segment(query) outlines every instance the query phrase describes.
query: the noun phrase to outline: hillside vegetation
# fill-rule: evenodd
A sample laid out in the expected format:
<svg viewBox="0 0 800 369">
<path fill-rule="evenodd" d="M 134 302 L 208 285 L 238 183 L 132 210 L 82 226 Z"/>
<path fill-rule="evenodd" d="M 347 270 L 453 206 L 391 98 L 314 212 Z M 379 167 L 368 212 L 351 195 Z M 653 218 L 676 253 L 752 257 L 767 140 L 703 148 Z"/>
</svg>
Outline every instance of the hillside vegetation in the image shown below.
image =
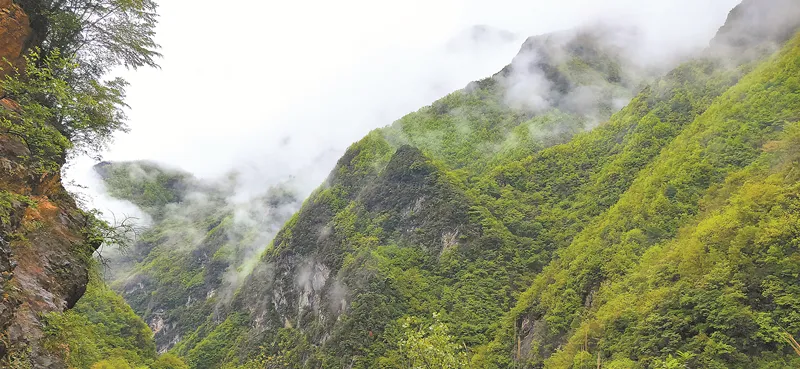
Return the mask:
<svg viewBox="0 0 800 369">
<path fill-rule="evenodd" d="M 790 336 L 800 336 L 799 163 L 800 145 L 800 35 L 795 35 L 800 8 L 789 0 L 746 1 L 736 8 L 706 51 L 653 79 L 593 29 L 531 37 L 508 67 L 368 135 L 348 149 L 326 180 L 292 216 L 278 211 L 283 197 L 266 197 L 255 224 L 243 224 L 227 204 L 224 190 L 147 163 L 112 163 L 101 166 L 111 194 L 134 202 L 153 216 L 154 224 L 121 264 L 130 269 L 115 275 L 113 285 L 155 331 L 158 348 L 179 356 L 192 368 L 783 368 L 800 366 Z M 243 250 L 259 250 L 253 257 L 241 257 Z"/>
</svg>

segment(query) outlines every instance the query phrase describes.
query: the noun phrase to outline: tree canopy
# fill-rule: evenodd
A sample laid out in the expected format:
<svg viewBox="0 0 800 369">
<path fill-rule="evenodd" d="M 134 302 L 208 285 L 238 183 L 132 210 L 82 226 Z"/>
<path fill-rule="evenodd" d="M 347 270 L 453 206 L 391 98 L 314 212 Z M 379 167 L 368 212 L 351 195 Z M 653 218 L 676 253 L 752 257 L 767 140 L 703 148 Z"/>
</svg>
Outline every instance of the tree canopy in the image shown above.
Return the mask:
<svg viewBox="0 0 800 369">
<path fill-rule="evenodd" d="M 107 80 L 102 79 L 115 67 L 137 68 L 145 66 L 157 67 L 158 47 L 153 38 L 157 21 L 156 4 L 149 0 L 37 0 L 22 3 L 27 9 L 35 11 L 35 25 L 42 43 L 27 53 L 25 65 L 13 65 L 6 61 L 0 67 L 10 72 L 0 83 L 3 93 L 0 97 L 15 102 L 0 106 L 0 133 L 16 136 L 28 146 L 33 166 L 43 171 L 54 171 L 64 162 L 67 154 L 99 154 L 111 140 L 115 132 L 126 130 L 125 80 L 118 78 Z"/>
</svg>

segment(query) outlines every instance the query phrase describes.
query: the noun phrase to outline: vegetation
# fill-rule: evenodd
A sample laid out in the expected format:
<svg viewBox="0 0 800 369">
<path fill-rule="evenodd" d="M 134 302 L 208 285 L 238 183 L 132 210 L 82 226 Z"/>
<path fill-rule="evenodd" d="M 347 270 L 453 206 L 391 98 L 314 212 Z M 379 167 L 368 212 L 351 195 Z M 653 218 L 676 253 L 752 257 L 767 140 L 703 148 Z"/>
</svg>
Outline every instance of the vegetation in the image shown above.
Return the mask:
<svg viewBox="0 0 800 369">
<path fill-rule="evenodd" d="M 5 169 L 21 178 L 9 178 L 16 190 L 29 191 L 37 178 L 41 184 L 57 178 L 70 155 L 97 155 L 110 141 L 114 133 L 125 130 L 125 81 L 121 79 L 103 80 L 107 72 L 118 66 L 133 68 L 147 66 L 156 67 L 157 47 L 153 38 L 156 21 L 155 4 L 148 0 L 19 0 L 19 4 L 30 17 L 33 34 L 30 38 L 35 44 L 28 49 L 23 63 L 13 64 L 7 60 L 0 61 L 3 78 L 0 83 L 0 136 L 21 142 L 28 149 L 23 158 L 11 158 L 13 166 Z M 126 242 L 130 227 L 125 224 L 111 225 L 99 219 L 96 212 L 73 211 L 75 205 L 63 189 L 50 183 L 40 187 L 57 187 L 53 190 L 36 188 L 36 198 L 50 196 L 45 202 L 71 231 L 82 232 L 83 242 L 64 261 L 66 271 L 73 267 L 79 275 L 75 276 L 58 270 L 41 278 L 56 288 L 62 275 L 79 278 L 83 264 L 76 266 L 75 261 L 83 262 L 92 270 L 87 293 L 74 308 L 63 314 L 53 313 L 45 315 L 45 348 L 72 368 L 182 368 L 187 366 L 173 356 L 157 358 L 150 328 L 135 314 L 121 297 L 105 286 L 91 258 L 91 253 L 102 244 Z M 40 222 L 23 219 L 25 208 L 34 206 L 34 201 L 22 194 L 3 189 L 0 193 L 0 228 L 11 233 L 17 225 L 12 220 L 22 219 L 21 227 L 47 227 Z M 26 336 L 24 342 L 3 342 L 0 349 L 1 362 L 15 368 L 29 367 L 43 355 L 34 336 L 29 343 Z M 4 288 L 3 299 L 6 319 L 14 316 L 13 292 Z M 68 232 L 56 231 L 51 237 L 71 237 Z M 3 272 L 4 280 L 12 277 L 13 266 Z M 8 255 L 3 255 L 4 263 L 17 263 Z M 27 309 L 26 314 L 36 314 L 37 307 Z M 16 317 L 20 320 L 30 319 L 36 324 L 38 318 Z M 4 246 L 8 234 L 2 234 Z M 66 294 L 60 290 L 53 295 Z"/>
<path fill-rule="evenodd" d="M 588 117 L 557 104 L 550 110 L 532 114 L 507 104 L 501 95 L 503 79 L 497 76 L 460 91 L 369 135 L 349 148 L 325 183 L 286 224 L 219 319 L 207 320 L 173 349 L 194 367 L 352 367 L 597 368 L 670 368 L 675 367 L 764 368 L 796 366 L 800 358 L 784 337 L 797 334 L 796 309 L 796 205 L 798 148 L 800 38 L 794 38 L 776 54 L 735 66 L 710 54 L 684 64 L 650 84 L 605 123 L 587 132 Z M 557 64 L 571 87 L 583 80 Z M 614 70 L 589 61 L 592 74 Z M 174 270 L 164 271 L 160 278 L 175 278 Z"/>
<path fill-rule="evenodd" d="M 93 269 L 87 291 L 74 308 L 64 313 L 51 313 L 46 316 L 45 345 L 53 354 L 61 356 L 70 367 L 79 369 L 124 368 L 180 369 L 187 368 L 180 359 L 168 354 L 157 358 L 151 330 L 133 311 L 121 297 L 105 285 L 96 264 Z"/>
<path fill-rule="evenodd" d="M 615 205 L 558 253 L 559 259 L 548 267 L 522 296 L 515 311 L 517 316 L 545 322 L 549 331 L 541 339 L 542 344 L 566 332 L 572 343 L 587 335 L 602 338 L 599 347 L 613 347 L 610 352 L 652 367 L 654 358 L 664 359 L 664 354 L 683 352 L 694 354 L 691 361 L 701 367 L 753 367 L 775 365 L 785 358 L 760 357 L 762 353 L 784 348 L 779 337 L 780 329 L 792 329 L 791 320 L 777 317 L 783 314 L 766 287 L 786 274 L 765 263 L 765 257 L 746 249 L 760 242 L 767 242 L 769 229 L 759 218 L 771 219 L 782 206 L 777 199 L 767 205 L 770 209 L 758 210 L 756 199 L 735 193 L 767 188 L 757 185 L 770 178 L 769 163 L 794 161 L 792 144 L 800 107 L 796 93 L 798 80 L 790 77 L 800 65 L 800 38 L 795 38 L 779 53 L 757 68 L 719 98 L 664 150 L 649 167 L 646 175 L 637 179 Z M 652 306 L 660 313 L 627 315 L 620 305 L 610 304 L 603 292 L 629 278 L 636 278 L 634 285 L 647 286 L 646 290 L 639 289 L 636 307 Z M 643 275 L 634 276 L 644 261 L 654 256 L 662 264 L 671 258 L 652 255 L 660 248 L 672 248 L 685 257 L 705 259 L 717 247 L 724 247 L 726 255 L 702 267 L 681 262 L 667 263 L 660 277 L 657 268 L 642 268 Z M 623 314 L 614 328 L 592 320 L 590 315 L 604 307 Z M 562 348 L 546 364 L 555 367 L 564 367 L 569 350 Z M 751 216 L 729 218 L 725 221 L 715 213 L 726 207 L 735 214 L 743 211 Z M 778 243 L 781 250 L 792 243 L 792 228 L 786 228 Z M 793 176 L 779 175 L 788 181 L 776 186 L 791 192 Z M 752 233 L 726 234 L 722 229 L 749 229 Z M 792 259 L 792 249 L 786 249 L 781 257 L 782 264 Z M 704 275 L 694 283 L 684 280 L 695 272 Z M 659 288 L 658 278 L 667 278 L 669 289 Z M 691 230 L 692 224 L 711 233 L 703 235 Z M 631 351 L 621 350 L 620 343 L 635 344 Z M 595 335 L 594 329 L 611 329 L 606 333 Z M 735 265 L 750 265 L 749 269 L 739 269 Z M 660 337 L 645 338 L 657 331 Z M 683 290 L 684 282 L 694 286 Z M 655 300 L 646 299 L 655 292 Z M 728 274 L 714 274 L 728 269 Z"/>
<path fill-rule="evenodd" d="M 155 50 L 159 47 L 152 39 L 156 22 L 155 4 L 148 0 L 69 0 L 65 1 L 31 0 L 22 3 L 32 17 L 34 29 L 42 40 L 40 47 L 32 48 L 26 58 L 25 66 L 13 65 L 6 61 L 1 67 L 8 72 L 1 83 L 2 97 L 10 99 L 14 104 L 0 106 L 0 133 L 15 136 L 27 145 L 31 154 L 29 163 L 43 172 L 56 172 L 65 161 L 65 155 L 97 154 L 108 144 L 114 132 L 126 130 L 124 109 L 125 81 L 119 78 L 109 81 L 101 80 L 110 69 L 121 65 L 126 67 L 157 66 L 154 60 L 159 54 Z"/>
<path fill-rule="evenodd" d="M 205 323 L 230 297 L 229 289 L 233 289 L 241 276 L 248 273 L 257 259 L 259 250 L 263 250 L 269 243 L 270 232 L 276 232 L 295 209 L 296 198 L 291 190 L 281 186 L 269 188 L 264 195 L 244 204 L 232 205 L 226 200 L 233 194 L 225 183 L 205 182 L 194 178 L 186 173 L 145 162 L 99 163 L 95 168 L 104 179 L 111 195 L 122 196 L 136 204 L 153 219 L 155 225 L 138 233 L 137 242 L 120 255 L 114 255 L 108 258 L 112 286 L 121 292 L 137 314 L 149 322 L 158 322 L 166 328 L 157 331 L 155 338 L 159 349 L 166 349 L 178 342 L 180 338 L 191 340 L 196 329 Z"/>
<path fill-rule="evenodd" d="M 449 333 L 449 329 L 446 324 L 438 321 L 434 315 L 434 323 L 430 325 L 420 324 L 419 320 L 409 317 L 402 320 L 402 326 L 405 335 L 397 344 L 397 350 L 388 352 L 387 357 L 382 360 L 386 362 L 385 367 L 391 367 L 421 369 L 432 369 L 436 368 L 449 369 L 468 368 L 467 356 L 462 347 L 457 344 Z M 402 364 L 398 367 L 396 363 Z"/>
<path fill-rule="evenodd" d="M 780 368 L 800 366 L 795 336 L 800 334 L 799 235 L 800 94 L 800 35 L 784 44 L 779 52 L 739 63 L 719 57 L 716 48 L 642 87 L 612 51 L 585 34 L 555 45 L 546 37 L 525 43 L 541 53 L 534 67 L 554 86 L 549 108 L 533 112 L 510 102 L 506 93 L 513 66 L 492 77 L 475 83 L 366 136 L 348 149 L 324 184 L 289 219 L 254 266 L 237 257 L 252 245 L 261 243 L 257 230 L 272 221 L 241 230 L 217 189 L 204 187 L 186 175 L 152 166 L 121 163 L 100 166 L 112 194 L 140 205 L 156 222 L 132 250 L 131 271 L 115 284 L 138 314 L 150 321 L 161 317 L 176 327 L 157 332 L 158 346 L 172 351 L 156 360 L 146 326 L 122 305 L 101 306 L 97 301 L 120 301 L 107 290 L 92 290 L 71 314 L 49 317 L 52 339 L 84 353 L 67 359 L 78 367 L 229 368 Z M 568 103 L 570 94 L 588 87 L 595 91 L 589 112 Z M 197 206 L 184 193 L 189 187 L 206 195 L 204 206 Z M 224 285 L 224 274 L 232 270 L 247 278 L 234 286 Z M 143 339 L 114 342 L 121 329 L 130 329 Z M 614 112 L 613 101 L 638 92 L 623 109 Z M 285 193 L 261 199 L 274 209 Z M 104 321 L 127 322 L 124 327 Z"/>
<path fill-rule="evenodd" d="M 57 50 L 43 56 L 40 50 L 33 50 L 26 58 L 27 63 L 22 70 L 16 69 L 3 80 L 2 88 L 7 97 L 13 99 L 17 105 L 12 108 L 0 108 L 0 132 L 16 137 L 26 144 L 31 154 L 29 162 L 43 172 L 56 171 L 64 161 L 63 155 L 69 150 L 78 153 L 98 152 L 110 140 L 113 133 L 125 129 L 123 111 L 124 81 L 116 80 L 105 83 L 92 82 L 85 85 L 73 85 L 62 75 L 75 73 L 78 65 L 64 58 Z"/>
<path fill-rule="evenodd" d="M 166 169 L 150 163 L 103 163 L 97 164 L 96 170 L 103 178 L 106 183 L 110 195 L 128 199 L 145 211 L 160 219 L 163 215 L 164 209 L 168 204 L 181 202 L 189 189 L 198 189 L 197 181 L 188 174 L 178 171 Z"/>
<path fill-rule="evenodd" d="M 28 197 L 4 190 L 0 190 L 0 226 L 8 226 L 11 221 L 10 216 L 17 204 L 23 204 L 29 206 L 34 206 L 34 202 Z"/>
<path fill-rule="evenodd" d="M 153 39 L 157 20 L 157 4 L 151 0 L 28 0 L 23 2 L 23 6 L 34 16 L 34 25 L 45 23 L 43 46 L 46 54 L 58 52 L 79 64 L 79 69 L 69 76 L 72 83 L 88 82 L 100 78 L 113 67 L 120 65 L 129 68 L 136 68 L 145 66 L 158 67 L 155 59 L 159 57 L 158 46 Z"/>
</svg>

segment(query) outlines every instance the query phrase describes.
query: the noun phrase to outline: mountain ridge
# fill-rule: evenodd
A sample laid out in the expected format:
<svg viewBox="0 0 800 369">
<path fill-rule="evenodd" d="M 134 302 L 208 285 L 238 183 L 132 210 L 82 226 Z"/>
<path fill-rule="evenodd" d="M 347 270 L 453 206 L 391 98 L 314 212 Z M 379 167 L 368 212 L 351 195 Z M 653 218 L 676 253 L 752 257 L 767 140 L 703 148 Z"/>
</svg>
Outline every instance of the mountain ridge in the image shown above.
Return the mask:
<svg viewBox="0 0 800 369">
<path fill-rule="evenodd" d="M 791 288 L 796 233 L 791 229 L 797 140 L 797 80 L 791 77 L 798 67 L 797 4 L 783 0 L 745 1 L 735 8 L 706 51 L 654 80 L 627 62 L 617 48 L 583 30 L 529 38 L 508 67 L 370 134 L 348 148 L 325 182 L 290 216 L 283 212 L 267 223 L 276 225 L 274 238 L 248 239 L 248 224 L 230 249 L 225 229 L 236 226 L 222 201 L 211 206 L 219 215 L 188 211 L 179 224 L 158 223 L 140 243 L 146 263 L 159 266 L 147 278 L 170 288 L 140 287 L 136 278 L 113 284 L 156 332 L 159 349 L 181 355 L 192 368 L 228 368 L 405 367 L 419 360 L 408 346 L 436 340 L 431 357 L 476 368 L 560 368 L 789 367 L 800 361 L 781 336 L 800 327 L 791 310 L 797 295 Z M 232 265 L 215 263 L 253 244 L 265 251 L 248 260 L 232 294 L 222 300 L 204 287 Z M 107 168 L 119 168 L 118 180 L 107 183 L 123 199 L 131 185 L 127 163 L 109 163 Z M 154 196 L 155 209 L 198 208 L 179 197 Z M 169 240 L 178 229 L 191 233 L 197 228 L 200 237 L 176 243 Z M 156 194 L 174 189 L 160 180 L 142 182 Z M 737 264 L 756 274 L 735 273 L 728 265 Z M 728 247 L 747 252 L 725 254 Z M 197 265 L 180 268 L 184 260 Z"/>
</svg>

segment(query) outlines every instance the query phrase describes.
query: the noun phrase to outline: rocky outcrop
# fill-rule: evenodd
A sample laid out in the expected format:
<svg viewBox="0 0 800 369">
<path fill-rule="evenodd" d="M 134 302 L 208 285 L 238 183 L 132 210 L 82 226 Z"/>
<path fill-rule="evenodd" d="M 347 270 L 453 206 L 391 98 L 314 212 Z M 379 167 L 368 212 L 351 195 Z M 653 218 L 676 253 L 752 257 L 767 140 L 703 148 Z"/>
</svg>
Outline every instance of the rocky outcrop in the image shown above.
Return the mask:
<svg viewBox="0 0 800 369">
<path fill-rule="evenodd" d="M 6 367 L 11 361 L 27 363 L 33 368 L 64 368 L 56 349 L 44 347 L 43 316 L 53 312 L 62 312 L 72 307 L 85 292 L 88 281 L 88 270 L 91 256 L 97 245 L 87 241 L 85 230 L 89 220 L 62 185 L 59 173 L 42 174 L 28 166 L 24 158 L 30 156 L 28 149 L 22 142 L 11 136 L 0 134 L 0 339 L 0 366 Z M 18 67 L 22 65 L 24 53 L 34 41 L 35 34 L 30 25 L 30 20 L 20 6 L 10 0 L 0 0 L 0 59 L 4 59 L 0 79 L 10 70 L 10 66 Z M 17 109 L 15 101 L 4 98 L 0 89 L 0 109 Z"/>
<path fill-rule="evenodd" d="M 15 66 L 21 65 L 23 58 L 23 53 L 30 45 L 34 37 L 34 33 L 30 25 L 30 21 L 28 15 L 23 11 L 21 7 L 10 0 L 0 0 L 0 60 L 5 59 L 0 66 L 0 78 L 3 78 L 9 71 L 9 63 Z M 2 90 L 0 90 L 0 96 L 2 96 Z"/>
<path fill-rule="evenodd" d="M 72 307 L 85 292 L 88 281 L 88 270 L 91 256 L 96 246 L 88 242 L 84 230 L 89 220 L 78 208 L 70 195 L 63 187 L 58 175 L 39 175 L 29 169 L 19 157 L 27 155 L 27 148 L 19 142 L 5 136 L 0 136 L 0 190 L 7 199 L 4 209 L 8 214 L 0 226 L 0 274 L 3 278 L 0 305 L 0 326 L 4 340 L 11 347 L 2 347 L 2 356 L 9 356 L 28 361 L 36 368 L 62 368 L 62 363 L 41 343 L 44 337 L 42 315 L 54 312 L 62 312 Z"/>
</svg>

